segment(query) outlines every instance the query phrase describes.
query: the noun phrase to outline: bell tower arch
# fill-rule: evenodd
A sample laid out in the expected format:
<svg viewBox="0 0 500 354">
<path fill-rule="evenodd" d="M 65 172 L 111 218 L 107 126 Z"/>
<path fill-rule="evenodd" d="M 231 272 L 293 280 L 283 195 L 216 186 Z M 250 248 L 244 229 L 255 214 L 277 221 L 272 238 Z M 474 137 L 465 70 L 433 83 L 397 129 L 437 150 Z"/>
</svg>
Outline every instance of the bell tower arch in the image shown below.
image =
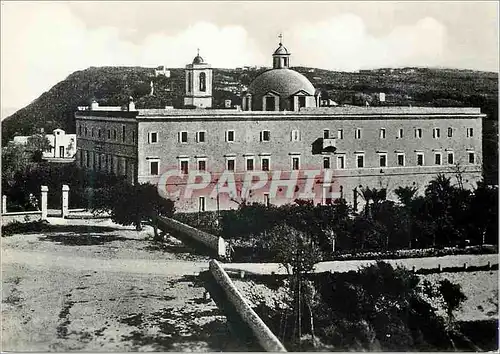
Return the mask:
<svg viewBox="0 0 500 354">
<path fill-rule="evenodd" d="M 186 65 L 185 71 L 186 75 L 186 88 L 184 102 L 185 107 L 204 108 L 212 108 L 212 69 L 210 65 L 206 63 L 199 53 L 199 48 L 197 55 L 191 64 Z"/>
</svg>

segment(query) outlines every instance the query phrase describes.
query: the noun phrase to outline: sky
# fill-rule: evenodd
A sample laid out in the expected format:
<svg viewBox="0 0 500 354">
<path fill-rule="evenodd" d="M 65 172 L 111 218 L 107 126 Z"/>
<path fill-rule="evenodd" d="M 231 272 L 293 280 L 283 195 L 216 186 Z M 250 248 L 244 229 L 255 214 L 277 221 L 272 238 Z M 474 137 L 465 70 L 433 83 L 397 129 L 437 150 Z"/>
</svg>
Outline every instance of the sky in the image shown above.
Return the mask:
<svg viewBox="0 0 500 354">
<path fill-rule="evenodd" d="M 405 2 L 269 1 L 174 2 L 94 1 L 1 1 L 1 94 L 2 118 L 25 106 L 73 72 L 93 66 L 109 66 L 182 67 L 191 62 L 198 48 L 203 58 L 214 67 L 232 68 L 246 65 L 271 66 L 271 55 L 279 42 L 278 35 L 283 33 L 283 43 L 292 54 L 291 65 L 346 71 L 384 67 L 418 66 L 459 68 L 498 72 L 498 1 L 444 2 Z"/>
</svg>

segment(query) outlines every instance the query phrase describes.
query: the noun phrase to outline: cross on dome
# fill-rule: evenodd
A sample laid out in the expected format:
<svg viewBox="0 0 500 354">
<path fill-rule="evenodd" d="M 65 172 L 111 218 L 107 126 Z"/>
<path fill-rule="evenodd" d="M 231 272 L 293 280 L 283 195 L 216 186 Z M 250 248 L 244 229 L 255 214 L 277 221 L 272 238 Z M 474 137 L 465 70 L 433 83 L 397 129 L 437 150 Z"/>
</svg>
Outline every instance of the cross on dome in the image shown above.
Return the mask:
<svg viewBox="0 0 500 354">
<path fill-rule="evenodd" d="M 280 41 L 279 42 L 280 46 L 282 43 L 283 35 L 281 32 L 278 37 Z"/>
</svg>

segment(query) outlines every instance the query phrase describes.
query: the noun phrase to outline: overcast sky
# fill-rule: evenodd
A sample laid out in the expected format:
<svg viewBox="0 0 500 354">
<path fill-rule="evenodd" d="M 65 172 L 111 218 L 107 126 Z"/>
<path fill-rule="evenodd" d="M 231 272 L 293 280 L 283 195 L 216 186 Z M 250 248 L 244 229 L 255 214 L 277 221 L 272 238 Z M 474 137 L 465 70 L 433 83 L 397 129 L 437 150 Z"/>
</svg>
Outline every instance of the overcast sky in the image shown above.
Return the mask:
<svg viewBox="0 0 500 354">
<path fill-rule="evenodd" d="M 482 2 L 350 2 L 256 2 L 143 2 L 122 1 L 106 2 L 37 2 L 3 1 L 1 8 L 1 90 L 2 116 L 7 111 L 21 108 L 73 72 L 92 66 L 123 65 L 182 67 L 193 59 L 199 47 L 202 56 L 215 67 L 234 67 L 246 65 L 271 65 L 271 54 L 277 45 L 279 32 L 283 32 L 285 45 L 292 54 L 291 64 L 345 71 L 382 67 L 421 66 L 464 68 L 498 72 L 498 1 Z"/>
</svg>

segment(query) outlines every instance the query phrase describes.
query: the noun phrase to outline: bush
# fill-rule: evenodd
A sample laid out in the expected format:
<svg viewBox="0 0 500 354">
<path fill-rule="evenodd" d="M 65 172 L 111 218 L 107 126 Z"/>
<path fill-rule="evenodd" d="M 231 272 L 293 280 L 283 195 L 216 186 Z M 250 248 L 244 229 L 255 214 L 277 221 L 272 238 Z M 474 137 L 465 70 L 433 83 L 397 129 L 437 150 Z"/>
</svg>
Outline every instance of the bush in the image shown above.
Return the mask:
<svg viewBox="0 0 500 354">
<path fill-rule="evenodd" d="M 47 230 L 48 226 L 48 222 L 44 221 L 36 221 L 25 223 L 15 221 L 6 225 L 2 225 L 1 229 L 2 237 L 10 236 L 16 234 L 32 233 L 41 232 Z"/>
</svg>

